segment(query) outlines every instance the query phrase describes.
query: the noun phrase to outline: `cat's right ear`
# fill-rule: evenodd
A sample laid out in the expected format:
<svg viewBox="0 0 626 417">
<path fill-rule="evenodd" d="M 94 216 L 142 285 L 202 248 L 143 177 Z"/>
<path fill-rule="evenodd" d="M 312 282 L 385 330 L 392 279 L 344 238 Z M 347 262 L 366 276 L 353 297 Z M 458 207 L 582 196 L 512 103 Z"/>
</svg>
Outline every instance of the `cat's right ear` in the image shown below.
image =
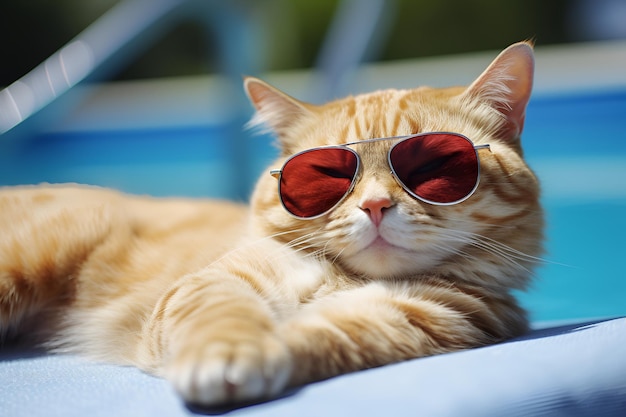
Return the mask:
<svg viewBox="0 0 626 417">
<path fill-rule="evenodd" d="M 503 139 L 517 142 L 523 129 L 526 109 L 532 90 L 534 66 L 534 60 L 532 42 L 521 42 L 512 45 L 499 54 L 487 69 L 465 91 L 464 96 L 472 100 L 476 99 L 488 105 L 497 111 L 502 117 L 502 122 L 498 134 Z"/>
<path fill-rule="evenodd" d="M 266 126 L 280 137 L 286 133 L 296 120 L 310 112 L 308 105 L 288 95 L 259 79 L 252 77 L 246 77 L 244 80 L 244 88 L 246 93 L 256 110 L 256 114 L 248 125 L 252 127 Z"/>
</svg>

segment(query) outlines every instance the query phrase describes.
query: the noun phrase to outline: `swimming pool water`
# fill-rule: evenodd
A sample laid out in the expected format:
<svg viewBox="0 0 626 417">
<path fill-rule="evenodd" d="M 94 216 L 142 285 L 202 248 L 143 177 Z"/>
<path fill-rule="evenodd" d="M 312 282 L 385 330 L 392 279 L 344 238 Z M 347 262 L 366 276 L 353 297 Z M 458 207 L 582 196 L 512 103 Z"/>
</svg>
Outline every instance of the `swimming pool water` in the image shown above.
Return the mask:
<svg viewBox="0 0 626 417">
<path fill-rule="evenodd" d="M 531 319 L 536 322 L 626 315 L 626 276 L 624 262 L 626 252 L 626 90 L 538 96 L 532 99 L 528 111 L 523 141 L 526 158 L 543 183 L 543 199 L 547 214 L 547 252 L 544 257 L 546 261 L 537 271 L 533 288 L 518 296 L 531 312 Z M 0 185 L 46 182 L 82 182 L 118 188 L 129 192 L 164 195 L 209 196 L 244 200 L 257 177 L 275 154 L 270 137 L 257 137 L 240 129 L 245 120 L 234 120 L 224 125 L 185 126 L 168 129 L 50 132 L 20 140 L 0 142 Z"/>
<path fill-rule="evenodd" d="M 547 216 L 547 263 L 538 269 L 535 284 L 528 293 L 519 296 L 529 309 L 533 321 L 564 320 L 595 317 L 608 317 L 626 315 L 626 270 L 624 262 L 626 255 L 626 91 L 612 91 L 535 98 L 529 105 L 524 140 L 527 159 L 543 183 L 543 200 Z"/>
</svg>

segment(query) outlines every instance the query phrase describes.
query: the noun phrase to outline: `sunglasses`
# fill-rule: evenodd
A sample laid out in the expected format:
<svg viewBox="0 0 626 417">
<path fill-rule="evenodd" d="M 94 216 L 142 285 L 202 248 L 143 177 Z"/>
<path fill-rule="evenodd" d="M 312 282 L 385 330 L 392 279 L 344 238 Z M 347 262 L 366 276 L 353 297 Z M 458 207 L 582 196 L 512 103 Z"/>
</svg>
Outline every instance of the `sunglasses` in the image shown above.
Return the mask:
<svg viewBox="0 0 626 417">
<path fill-rule="evenodd" d="M 291 156 L 284 164 L 280 170 L 273 170 L 269 173 L 278 179 L 278 192 L 283 207 L 293 216 L 300 219 L 312 219 L 324 215 L 333 209 L 347 197 L 355 185 L 361 162 L 358 153 L 347 146 L 386 140 L 399 140 L 388 151 L 388 162 L 393 176 L 406 192 L 413 197 L 427 203 L 437 205 L 450 205 L 459 203 L 470 197 L 478 187 L 480 174 L 479 149 L 489 149 L 489 144 L 474 145 L 472 141 L 461 134 L 444 132 L 436 132 L 405 136 L 369 139 L 340 145 L 332 145 L 309 149 Z"/>
</svg>

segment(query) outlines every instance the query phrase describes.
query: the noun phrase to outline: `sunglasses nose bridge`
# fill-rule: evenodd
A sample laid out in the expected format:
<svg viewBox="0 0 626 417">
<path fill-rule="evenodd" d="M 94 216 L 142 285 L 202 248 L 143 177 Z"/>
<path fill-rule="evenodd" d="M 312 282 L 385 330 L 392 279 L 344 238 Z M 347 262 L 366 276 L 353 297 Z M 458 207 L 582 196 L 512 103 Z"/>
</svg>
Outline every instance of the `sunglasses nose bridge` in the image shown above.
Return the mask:
<svg viewBox="0 0 626 417">
<path fill-rule="evenodd" d="M 392 189 L 398 185 L 402 186 L 395 175 L 388 156 L 393 143 L 385 139 L 380 141 L 360 144 L 355 148 L 360 162 L 355 185 L 363 190 L 367 189 L 372 181 L 388 190 Z M 363 179 L 367 179 L 364 184 Z"/>
<path fill-rule="evenodd" d="M 385 159 L 373 165 L 368 164 L 362 168 L 355 184 L 356 192 L 359 196 L 359 204 L 366 200 L 389 200 L 391 205 L 395 205 L 397 201 L 399 193 L 403 193 L 402 184 L 396 177 L 391 168 Z"/>
<path fill-rule="evenodd" d="M 387 155 L 389 154 L 392 143 L 384 137 L 383 140 L 377 140 L 373 142 L 358 144 L 355 149 L 359 157 L 364 175 L 378 175 L 379 173 L 391 170 Z"/>
</svg>

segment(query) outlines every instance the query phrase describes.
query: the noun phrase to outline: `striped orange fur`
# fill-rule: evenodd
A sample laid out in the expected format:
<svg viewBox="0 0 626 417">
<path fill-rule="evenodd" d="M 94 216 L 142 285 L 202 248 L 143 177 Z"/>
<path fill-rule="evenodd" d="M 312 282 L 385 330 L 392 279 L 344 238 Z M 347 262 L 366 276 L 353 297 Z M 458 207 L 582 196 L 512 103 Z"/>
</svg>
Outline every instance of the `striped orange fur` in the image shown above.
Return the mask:
<svg viewBox="0 0 626 417">
<path fill-rule="evenodd" d="M 276 192 L 276 179 L 264 174 L 259 180 L 249 208 L 227 202 L 130 196 L 108 189 L 75 185 L 8 187 L 0 191 L 0 336 L 33 339 L 56 351 L 78 353 L 93 359 L 134 366 L 168 379 L 186 400 L 206 405 L 271 397 L 291 386 L 413 358 L 494 343 L 524 333 L 528 321 L 510 291 L 527 287 L 542 247 L 542 216 L 537 179 L 523 160 L 520 139 L 533 76 L 532 45 L 520 42 L 504 50 L 471 86 L 440 89 L 385 90 L 342 99 L 319 106 L 301 102 L 254 78 L 245 79 L 245 88 L 257 112 L 252 124 L 262 124 L 276 133 L 283 151 L 271 168 L 279 168 L 288 156 L 311 147 L 432 131 L 458 132 L 492 149 L 480 151 L 482 179 L 475 195 L 460 204 L 436 207 L 412 198 L 393 180 L 386 158 L 389 140 L 354 145 L 363 163 L 355 188 L 338 207 L 317 219 L 303 220 L 292 217 L 282 208 Z M 378 225 L 368 216 L 367 202 L 388 201 Z"/>
</svg>

